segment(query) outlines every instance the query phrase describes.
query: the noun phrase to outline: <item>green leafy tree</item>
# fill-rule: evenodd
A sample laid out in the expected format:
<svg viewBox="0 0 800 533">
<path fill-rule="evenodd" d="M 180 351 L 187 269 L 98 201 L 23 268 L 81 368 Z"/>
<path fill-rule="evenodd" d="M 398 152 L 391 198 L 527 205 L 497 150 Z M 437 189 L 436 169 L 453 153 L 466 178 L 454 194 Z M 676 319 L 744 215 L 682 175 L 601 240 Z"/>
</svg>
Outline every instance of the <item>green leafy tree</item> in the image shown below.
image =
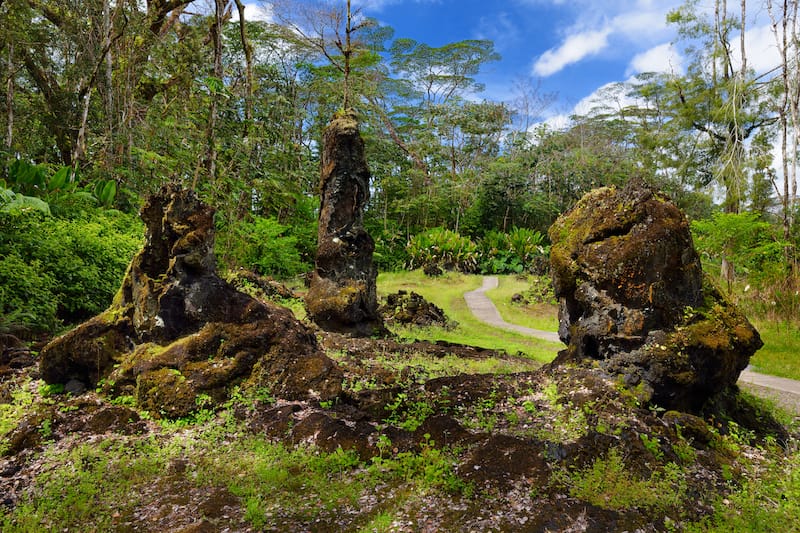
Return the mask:
<svg viewBox="0 0 800 533">
<path fill-rule="evenodd" d="M 738 17 L 727 11 L 727 2 L 715 1 L 713 15 L 704 16 L 697 0 L 690 0 L 669 14 L 668 21 L 676 26 L 680 37 L 686 45 L 685 53 L 691 58 L 686 76 L 675 76 L 668 80 L 670 116 L 684 129 L 695 131 L 708 164 L 708 171 L 716 182 L 724 187 L 725 195 L 724 207 L 727 212 L 738 213 L 746 198 L 751 176 L 747 141 L 761 129 L 775 123 L 776 118 L 771 112 L 769 99 L 763 97 L 762 82 L 748 69 L 744 35 L 746 31 L 746 3 L 742 1 Z M 738 59 L 733 51 L 738 49 Z"/>
</svg>

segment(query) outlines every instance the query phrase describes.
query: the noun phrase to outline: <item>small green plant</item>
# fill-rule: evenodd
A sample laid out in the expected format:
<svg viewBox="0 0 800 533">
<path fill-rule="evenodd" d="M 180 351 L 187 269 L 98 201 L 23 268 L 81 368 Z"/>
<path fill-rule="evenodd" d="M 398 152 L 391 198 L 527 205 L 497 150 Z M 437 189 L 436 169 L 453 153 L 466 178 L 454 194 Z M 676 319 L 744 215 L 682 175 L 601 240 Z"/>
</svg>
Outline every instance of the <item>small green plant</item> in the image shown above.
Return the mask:
<svg viewBox="0 0 800 533">
<path fill-rule="evenodd" d="M 386 434 L 381 433 L 378 437 L 376 442 L 376 446 L 379 451 L 379 457 L 383 458 L 387 457 L 391 455 L 392 447 L 392 443 L 390 438 Z"/>
<path fill-rule="evenodd" d="M 402 452 L 387 460 L 380 457 L 373 458 L 373 462 L 370 468 L 370 473 L 378 478 L 401 478 L 407 482 L 413 482 L 420 489 L 441 489 L 450 494 L 454 494 L 470 497 L 474 492 L 473 484 L 466 482 L 455 473 L 457 463 L 455 455 L 451 451 L 437 448 L 429 434 L 425 434 L 420 453 L 408 452 Z"/>
<path fill-rule="evenodd" d="M 660 442 L 657 436 L 651 436 L 645 433 L 640 433 L 639 436 L 645 448 L 658 460 L 663 460 L 664 455 L 661 446 Z"/>
<path fill-rule="evenodd" d="M 34 395 L 31 389 L 32 383 L 30 380 L 26 380 L 11 390 L 11 401 L 7 403 L 0 403 L 0 435 L 4 435 L 18 424 L 29 408 L 33 405 Z M 0 443 L 0 448 L 7 443 L 4 438 Z"/>
<path fill-rule="evenodd" d="M 388 512 L 382 512 L 370 520 L 370 522 L 358 530 L 358 533 L 388 533 L 392 530 L 392 526 L 395 519 L 394 515 Z"/>
<path fill-rule="evenodd" d="M 531 415 L 535 415 L 538 411 L 538 407 L 537 409 L 536 403 L 530 400 L 525 400 L 522 405 L 522 406 L 526 413 L 530 414 Z"/>
<path fill-rule="evenodd" d="M 661 471 L 654 472 L 649 479 L 640 478 L 633 474 L 625 464 L 621 452 L 613 447 L 605 456 L 595 460 L 591 466 L 585 469 L 568 473 L 562 471 L 555 475 L 556 480 L 567 485 L 571 496 L 578 498 L 603 509 L 619 510 L 628 508 L 637 507 L 666 510 L 670 507 L 679 506 L 683 500 L 686 487 L 686 483 L 678 466 L 672 463 L 667 464 Z"/>
<path fill-rule="evenodd" d="M 672 449 L 683 465 L 688 465 L 693 464 L 697 457 L 697 452 L 687 440 L 683 437 L 678 430 L 678 440 L 672 443 Z"/>
<path fill-rule="evenodd" d="M 497 392 L 494 388 L 488 396 L 481 399 L 476 403 L 472 412 L 470 419 L 466 421 L 468 426 L 477 429 L 490 432 L 496 427 L 498 419 L 498 414 L 494 411 L 497 404 Z"/>
<path fill-rule="evenodd" d="M 64 394 L 64 384 L 46 384 L 44 383 L 40 385 L 39 391 L 43 397 L 48 397 L 56 395 Z"/>
<path fill-rule="evenodd" d="M 137 406 L 136 398 L 131 395 L 121 395 L 111 399 L 111 404 L 128 407 L 132 408 Z"/>
<path fill-rule="evenodd" d="M 51 439 L 53 435 L 52 422 L 49 418 L 45 418 L 40 424 L 38 431 L 43 440 L 47 441 Z"/>
<path fill-rule="evenodd" d="M 427 401 L 411 401 L 406 393 L 402 392 L 397 394 L 393 402 L 384 407 L 390 414 L 386 421 L 390 424 L 409 431 L 415 431 L 434 411 L 432 406 Z"/>
</svg>

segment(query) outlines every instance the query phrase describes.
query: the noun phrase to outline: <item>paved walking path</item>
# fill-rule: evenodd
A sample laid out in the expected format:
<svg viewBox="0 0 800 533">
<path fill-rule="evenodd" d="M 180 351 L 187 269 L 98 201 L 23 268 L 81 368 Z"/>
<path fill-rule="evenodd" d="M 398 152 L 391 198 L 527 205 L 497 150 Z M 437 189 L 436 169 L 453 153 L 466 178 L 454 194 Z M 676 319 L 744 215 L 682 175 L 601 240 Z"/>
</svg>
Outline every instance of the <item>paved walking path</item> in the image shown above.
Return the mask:
<svg viewBox="0 0 800 533">
<path fill-rule="evenodd" d="M 485 292 L 498 287 L 499 281 L 496 276 L 484 276 L 482 287 L 464 294 L 464 298 L 471 312 L 480 320 L 493 326 L 503 329 L 516 332 L 524 335 L 542 339 L 557 343 L 561 342 L 557 333 L 534 329 L 506 322 L 501 316 L 493 302 L 486 296 Z"/>
<path fill-rule="evenodd" d="M 499 281 L 496 276 L 484 276 L 482 287 L 464 294 L 464 298 L 471 312 L 480 320 L 493 326 L 510 331 L 514 331 L 521 334 L 553 342 L 561 342 L 557 333 L 529 328 L 509 323 L 503 319 L 493 302 L 486 296 L 485 292 L 498 287 Z M 800 396 L 800 381 L 761 374 L 746 369 L 740 374 L 739 382 L 767 388 L 784 393 L 794 394 Z"/>
</svg>

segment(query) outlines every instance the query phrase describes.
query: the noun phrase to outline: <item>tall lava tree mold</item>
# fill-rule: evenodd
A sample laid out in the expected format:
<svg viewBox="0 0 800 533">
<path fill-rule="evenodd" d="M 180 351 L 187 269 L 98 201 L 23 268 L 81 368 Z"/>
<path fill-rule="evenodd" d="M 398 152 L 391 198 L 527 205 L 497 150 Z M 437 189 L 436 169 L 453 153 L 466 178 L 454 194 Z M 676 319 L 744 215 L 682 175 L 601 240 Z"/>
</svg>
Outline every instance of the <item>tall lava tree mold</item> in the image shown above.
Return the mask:
<svg viewBox="0 0 800 533">
<path fill-rule="evenodd" d="M 310 318 L 324 330 L 360 336 L 371 336 L 385 331 L 378 309 L 376 287 L 377 270 L 373 262 L 374 242 L 363 226 L 363 211 L 369 199 L 369 184 L 370 174 L 364 154 L 364 142 L 360 135 L 355 111 L 337 114 L 324 132 L 320 185 L 321 203 L 319 219 L 317 256 L 305 302 Z"/>
</svg>

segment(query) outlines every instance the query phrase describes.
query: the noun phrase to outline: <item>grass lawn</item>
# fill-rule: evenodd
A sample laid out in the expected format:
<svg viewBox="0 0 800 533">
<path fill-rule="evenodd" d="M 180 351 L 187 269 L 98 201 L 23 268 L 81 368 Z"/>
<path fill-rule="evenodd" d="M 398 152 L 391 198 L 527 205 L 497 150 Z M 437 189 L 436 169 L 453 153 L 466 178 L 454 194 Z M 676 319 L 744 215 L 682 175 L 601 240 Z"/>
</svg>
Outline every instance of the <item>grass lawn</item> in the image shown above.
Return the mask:
<svg viewBox="0 0 800 533">
<path fill-rule="evenodd" d="M 477 320 L 469 310 L 463 297 L 463 293 L 479 288 L 482 284 L 482 276 L 449 272 L 441 276 L 433 278 L 427 276 L 420 270 L 409 272 L 381 273 L 377 279 L 379 298 L 401 290 L 414 291 L 444 310 L 447 316 L 459 323 L 456 328 L 449 330 L 441 328 L 398 328 L 393 331 L 404 338 L 434 341 L 439 340 L 505 351 L 511 354 L 521 353 L 530 358 L 543 362 L 550 362 L 562 345 L 541 340 L 498 329 Z M 505 317 L 510 322 L 518 319 L 517 315 Z"/>
<path fill-rule="evenodd" d="M 759 372 L 776 376 L 800 380 L 800 328 L 795 324 L 769 322 L 753 319 L 753 323 L 761 335 L 764 345 L 751 359 L 751 365 L 753 369 Z"/>
</svg>

